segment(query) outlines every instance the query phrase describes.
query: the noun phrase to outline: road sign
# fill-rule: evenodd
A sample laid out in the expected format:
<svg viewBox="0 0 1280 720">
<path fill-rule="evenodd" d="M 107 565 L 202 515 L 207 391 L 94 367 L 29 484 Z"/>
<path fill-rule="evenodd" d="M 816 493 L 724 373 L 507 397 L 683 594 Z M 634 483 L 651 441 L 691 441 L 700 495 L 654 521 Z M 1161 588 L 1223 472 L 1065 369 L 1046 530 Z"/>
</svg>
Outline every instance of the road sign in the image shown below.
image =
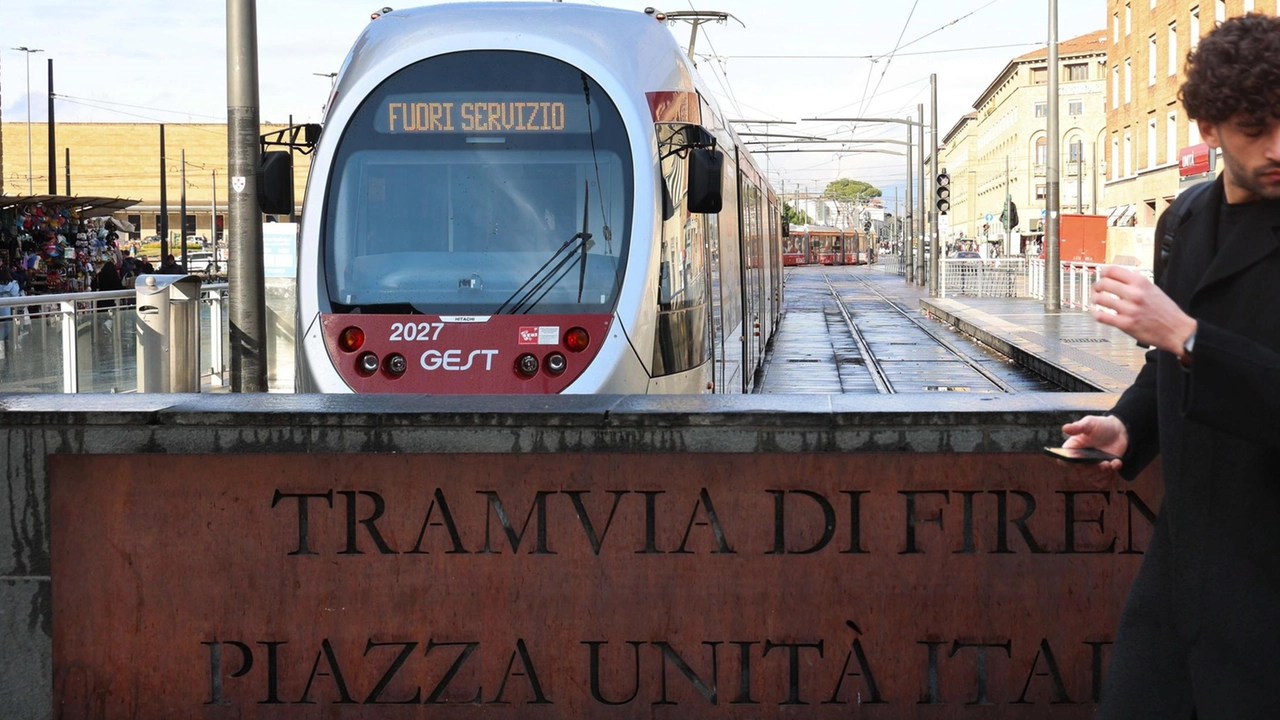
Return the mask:
<svg viewBox="0 0 1280 720">
<path fill-rule="evenodd" d="M 985 215 L 985 221 L 989 223 L 990 222 L 994 220 L 994 215 L 989 213 Z"/>
</svg>

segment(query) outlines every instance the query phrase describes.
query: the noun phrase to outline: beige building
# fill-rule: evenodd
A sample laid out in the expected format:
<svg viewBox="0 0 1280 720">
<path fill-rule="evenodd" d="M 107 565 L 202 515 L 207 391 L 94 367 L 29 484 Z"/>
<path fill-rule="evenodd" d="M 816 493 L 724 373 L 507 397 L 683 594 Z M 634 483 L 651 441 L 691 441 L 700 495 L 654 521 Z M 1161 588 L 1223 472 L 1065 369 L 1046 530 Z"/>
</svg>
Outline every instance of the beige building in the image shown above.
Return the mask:
<svg viewBox="0 0 1280 720">
<path fill-rule="evenodd" d="M 139 200 L 139 204 L 115 215 L 134 223 L 142 237 L 156 235 L 160 210 L 160 128 L 156 123 L 57 123 L 56 129 L 57 190 L 60 195 L 115 197 Z M 230 183 L 227 174 L 227 134 L 225 124 L 165 124 L 165 164 L 169 227 L 174 237 L 178 234 L 182 183 L 182 157 L 185 150 L 188 233 L 211 237 L 215 180 L 217 215 L 225 216 Z M 3 175 L 0 179 L 0 193 L 7 195 L 29 195 L 27 131 L 26 122 L 4 122 L 3 127 Z M 31 194 L 44 195 L 49 193 L 48 132 L 46 123 L 31 124 Z M 309 166 L 309 157 L 295 152 L 295 199 L 300 213 Z M 262 134 L 285 129 L 282 125 L 262 125 Z M 66 186 L 68 150 L 70 194 Z"/>
<path fill-rule="evenodd" d="M 1186 183 L 1179 173 L 1181 155 L 1202 142 L 1196 124 L 1189 122 L 1176 96 L 1185 79 L 1185 57 L 1216 24 L 1247 12 L 1277 13 L 1277 0 L 1108 0 L 1107 48 L 1109 59 L 1107 99 L 1106 188 L 1103 202 L 1110 217 L 1109 254 L 1135 256 L 1145 264 L 1151 263 L 1155 221 Z M 1186 179 L 1192 183 L 1208 177 L 1204 175 Z"/>
<path fill-rule="evenodd" d="M 952 178 L 952 209 L 943 233 L 947 241 L 963 236 L 996 241 L 1008 240 L 1000 219 L 1008 196 L 1017 206 L 1020 222 L 1016 229 L 1024 239 L 1042 235 L 1042 215 L 1046 195 L 1048 50 L 1044 49 L 1011 60 L 973 105 L 977 112 L 963 117 L 944 137 L 939 159 Z M 1060 43 L 1058 68 L 1060 115 L 1060 196 L 1063 212 L 1097 213 L 1102 178 L 1100 172 L 1105 121 L 1104 103 L 1108 37 L 1101 29 Z M 1003 251 L 1017 254 L 1023 249 L 1006 244 Z"/>
</svg>

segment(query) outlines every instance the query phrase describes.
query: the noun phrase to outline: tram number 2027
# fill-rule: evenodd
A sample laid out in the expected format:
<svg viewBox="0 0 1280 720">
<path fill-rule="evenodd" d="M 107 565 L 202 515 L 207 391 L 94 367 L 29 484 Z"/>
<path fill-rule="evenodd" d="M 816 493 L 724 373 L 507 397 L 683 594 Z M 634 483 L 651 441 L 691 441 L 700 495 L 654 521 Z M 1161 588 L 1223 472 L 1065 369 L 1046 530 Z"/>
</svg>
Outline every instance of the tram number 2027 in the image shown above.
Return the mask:
<svg viewBox="0 0 1280 720">
<path fill-rule="evenodd" d="M 431 323 L 427 322 L 417 323 L 397 323 L 391 325 L 391 335 L 388 341 L 433 341 L 437 339 L 445 323 Z"/>
</svg>

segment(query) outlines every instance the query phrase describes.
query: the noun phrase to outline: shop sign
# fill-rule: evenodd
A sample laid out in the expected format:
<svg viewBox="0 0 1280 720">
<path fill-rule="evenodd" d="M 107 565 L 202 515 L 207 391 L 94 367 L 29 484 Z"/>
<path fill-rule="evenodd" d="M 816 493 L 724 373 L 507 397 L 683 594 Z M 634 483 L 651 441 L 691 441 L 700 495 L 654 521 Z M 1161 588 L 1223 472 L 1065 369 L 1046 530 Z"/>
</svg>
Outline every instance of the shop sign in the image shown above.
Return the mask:
<svg viewBox="0 0 1280 720">
<path fill-rule="evenodd" d="M 1211 150 L 1207 144 L 1202 143 L 1191 147 L 1184 148 L 1179 152 L 1180 164 L 1180 177 L 1204 174 L 1210 172 L 1211 168 L 1210 156 Z"/>
</svg>

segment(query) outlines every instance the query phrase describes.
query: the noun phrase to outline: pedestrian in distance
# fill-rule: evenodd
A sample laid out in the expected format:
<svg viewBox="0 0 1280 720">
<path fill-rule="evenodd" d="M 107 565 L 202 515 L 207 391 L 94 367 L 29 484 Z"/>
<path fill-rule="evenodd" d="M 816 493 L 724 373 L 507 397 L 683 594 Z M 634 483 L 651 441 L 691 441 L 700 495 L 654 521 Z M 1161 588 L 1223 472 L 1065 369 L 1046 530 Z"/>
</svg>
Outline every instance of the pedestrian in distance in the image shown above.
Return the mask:
<svg viewBox="0 0 1280 720">
<path fill-rule="evenodd" d="M 1252 14 L 1223 22 L 1190 55 L 1181 100 L 1209 147 L 1221 150 L 1226 169 L 1215 182 L 1184 193 L 1161 218 L 1157 254 L 1164 232 L 1171 241 L 1167 265 L 1155 284 L 1120 266 L 1104 268 L 1094 288 L 1095 317 L 1151 347 L 1143 370 L 1107 416 L 1089 416 L 1064 427 L 1067 447 L 1096 447 L 1122 457 L 1099 465 L 1097 480 L 1132 479 L 1159 455 L 1164 479 L 1164 498 L 1150 543 L 1122 615 L 1098 711 L 1098 719 L 1280 718 L 1280 694 L 1274 686 L 1280 659 L 1280 18 Z"/>
<path fill-rule="evenodd" d="M 16 337 L 13 330 L 12 307 L 0 307 L 0 358 L 9 349 L 5 347 L 12 336 Z M 0 266 L 0 299 L 19 297 L 21 293 L 19 283 L 15 280 L 7 267 Z"/>
<path fill-rule="evenodd" d="M 176 262 L 175 257 L 171 254 L 165 256 L 164 261 L 158 270 L 158 274 L 184 274 L 185 271 L 180 264 Z"/>
</svg>

